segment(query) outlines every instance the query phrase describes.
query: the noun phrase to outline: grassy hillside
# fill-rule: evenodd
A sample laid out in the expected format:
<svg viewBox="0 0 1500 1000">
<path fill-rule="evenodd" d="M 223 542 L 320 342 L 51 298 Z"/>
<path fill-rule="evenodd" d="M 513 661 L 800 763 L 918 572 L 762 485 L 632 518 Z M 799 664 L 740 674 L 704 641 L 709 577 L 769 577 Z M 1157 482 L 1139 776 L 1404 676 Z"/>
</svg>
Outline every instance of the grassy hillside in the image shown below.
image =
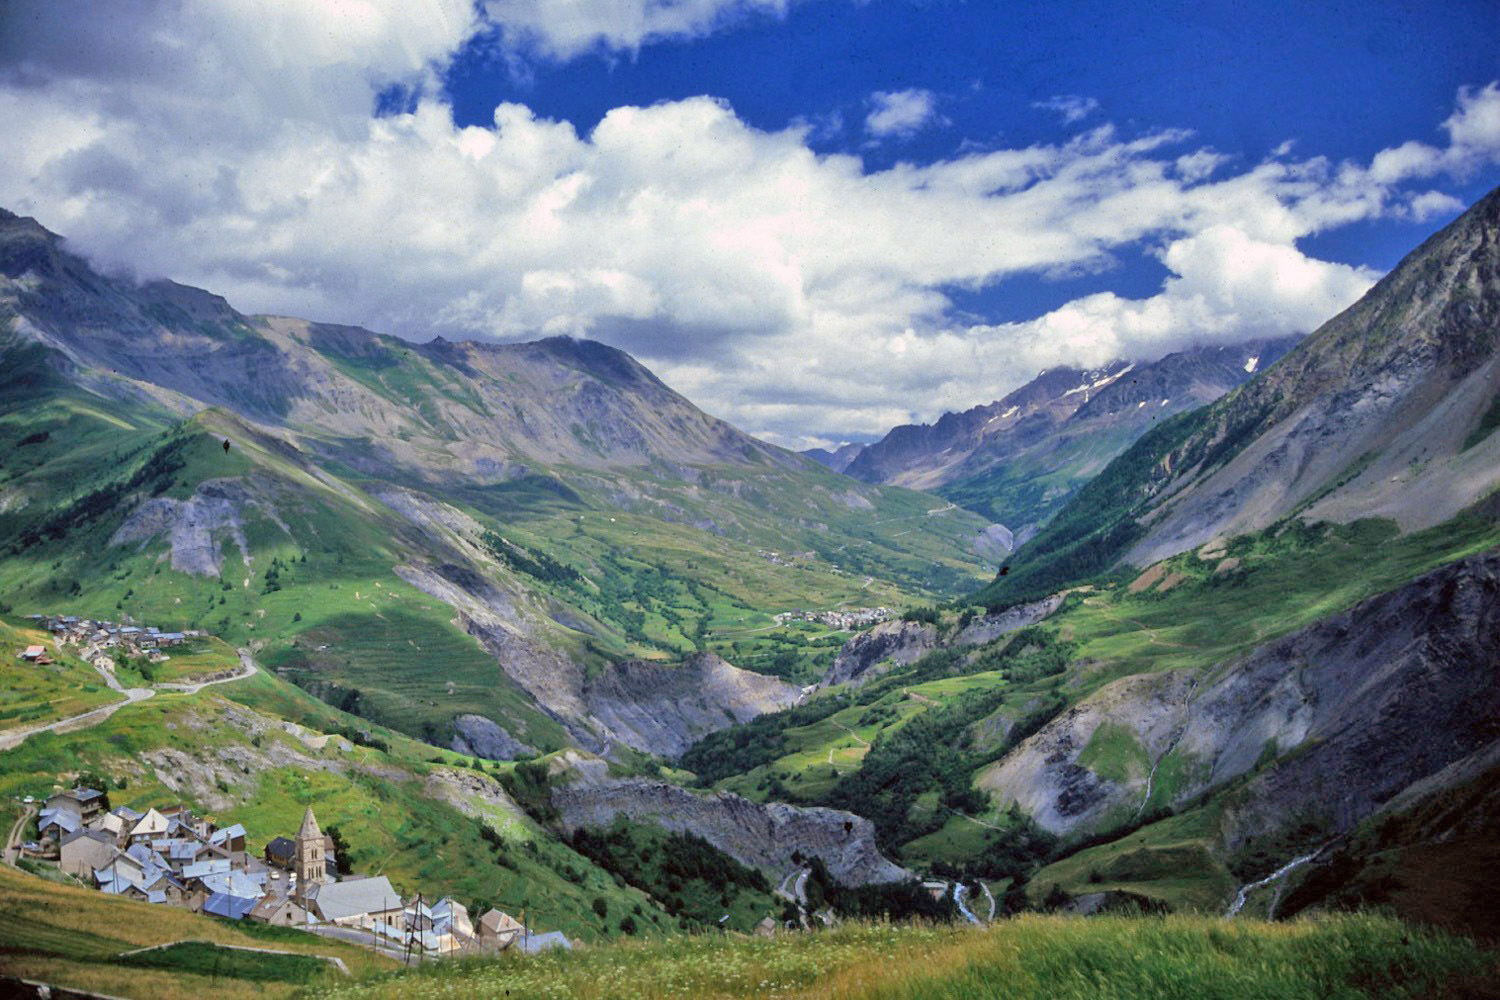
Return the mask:
<svg viewBox="0 0 1500 1000">
<path fill-rule="evenodd" d="M 210 631 L 233 645 L 254 644 L 266 664 L 340 706 L 444 746 L 458 714 L 493 718 L 524 743 L 548 751 L 568 744 L 568 735 L 458 622 L 456 608 L 397 575 L 416 565 L 491 591 L 489 610 L 524 633 L 528 641 L 595 670 L 608 660 L 630 657 L 675 660 L 699 650 L 714 650 L 737 664 L 807 683 L 835 652 L 839 637 L 807 624 L 776 625 L 777 611 L 879 605 L 902 606 L 963 593 L 981 580 L 967 543 L 983 522 L 924 493 L 853 485 L 821 468 L 712 466 L 673 476 L 654 466 L 613 471 L 561 465 L 496 484 L 449 478 L 437 483 L 397 470 L 387 480 L 364 471 L 381 460 L 377 441 L 341 439 L 335 457 L 319 454 L 326 444 L 256 426 L 223 409 L 207 409 L 184 421 L 152 401 L 108 402 L 59 377 L 45 353 L 12 345 L 4 352 L 36 391 L 9 395 L 0 412 L 0 592 L 16 613 L 70 613 Z M 380 386 L 406 365 L 432 366 L 402 354 L 380 370 Z M 187 675 L 196 666 L 186 660 L 163 671 Z"/>
<path fill-rule="evenodd" d="M 388 875 L 401 892 L 433 899 L 448 894 L 481 912 L 494 904 L 512 913 L 527 908 L 535 925 L 587 941 L 617 934 L 620 915 L 634 914 L 641 934 L 676 926 L 648 896 L 626 886 L 540 829 L 507 798 L 497 780 L 503 767 L 474 770 L 472 761 L 386 731 L 365 732 L 361 721 L 322 705 L 276 678 L 264 674 L 191 695 L 165 691 L 121 710 L 92 728 L 66 734 L 40 733 L 0 756 L 0 795 L 8 801 L 25 794 L 41 797 L 84 773 L 107 784 L 112 803 L 138 808 L 182 802 L 222 822 L 243 822 L 254 853 L 275 836 L 293 834 L 307 805 L 313 805 L 324 828 L 337 827 L 350 848 L 346 854 L 356 872 Z M 307 730 L 289 731 L 276 709 L 282 708 Z M 609 922 L 595 912 L 594 899 L 603 899 L 615 918 Z M 342 731 L 355 740 L 318 740 L 319 734 Z"/>
<path fill-rule="evenodd" d="M 756 798 L 844 807 L 873 819 L 883 848 L 916 870 L 998 879 L 1024 878 L 1034 904 L 1055 884 L 1072 894 L 1118 888 L 1160 899 L 1175 908 L 1220 913 L 1234 887 L 1256 868 L 1221 855 L 1218 798 L 1201 807 L 1075 854 L 1079 839 L 1061 843 L 1040 834 L 1018 814 L 992 804 L 972 787 L 1014 746 L 1052 717 L 1116 678 L 1175 669 L 1207 675 L 1254 647 L 1393 588 L 1431 569 L 1500 544 L 1500 523 L 1486 505 L 1436 528 L 1402 535 L 1390 522 L 1308 526 L 1293 522 L 1166 561 L 1146 571 L 1076 591 L 1047 622 L 975 649 L 937 651 L 856 690 L 823 692 L 804 704 L 707 737 L 689 751 L 681 762 L 707 784 Z M 1151 820 L 1181 788 L 1188 762 L 1175 753 L 1153 762 L 1128 728 L 1106 724 L 1081 751 L 1078 765 L 1104 779 L 1143 778 L 1155 763 L 1151 799 L 1134 815 Z M 959 616 L 947 611 L 941 627 L 951 636 Z"/>
<path fill-rule="evenodd" d="M 1109 917 L 1081 920 L 1030 916 L 988 930 L 849 925 L 833 931 L 767 940 L 704 937 L 637 945 L 615 945 L 583 953 L 551 954 L 523 961 L 455 962 L 357 983 L 316 988 L 310 995 L 319 998 L 431 997 L 596 1000 L 624 996 L 647 998 L 827 997 L 920 1000 L 943 997 L 1067 1000 L 1176 997 L 1283 1000 L 1373 996 L 1414 998 L 1470 995 L 1495 969 L 1494 957 L 1467 940 L 1420 931 L 1388 919 L 1365 916 L 1278 925 L 1199 918 L 1136 919 Z"/>
<path fill-rule="evenodd" d="M 0 689 L 7 695 L 0 707 L 0 736 L 8 730 L 25 729 L 75 715 L 122 700 L 123 696 L 110 690 L 100 674 L 70 652 L 58 652 L 45 630 L 0 622 Z M 54 663 L 42 665 L 21 660 L 18 654 L 31 645 L 43 645 Z"/>
<path fill-rule="evenodd" d="M 186 1000 L 206 996 L 231 998 L 294 997 L 312 985 L 346 979 L 326 962 L 299 956 L 329 956 L 339 958 L 356 978 L 393 968 L 394 963 L 358 946 L 286 929 L 226 921 L 173 908 L 130 901 L 0 867 L 0 974 L 122 996 Z M 125 952 L 183 941 L 201 942 L 186 949 L 129 956 Z M 224 947 L 269 949 L 291 955 L 253 954 Z"/>
</svg>

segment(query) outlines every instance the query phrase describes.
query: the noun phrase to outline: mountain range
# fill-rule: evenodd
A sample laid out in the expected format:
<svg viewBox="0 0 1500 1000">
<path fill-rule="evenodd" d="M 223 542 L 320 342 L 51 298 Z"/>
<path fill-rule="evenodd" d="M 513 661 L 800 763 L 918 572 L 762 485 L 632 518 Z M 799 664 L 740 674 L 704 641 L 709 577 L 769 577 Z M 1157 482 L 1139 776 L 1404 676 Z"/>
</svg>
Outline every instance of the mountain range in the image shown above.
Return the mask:
<svg viewBox="0 0 1500 1000">
<path fill-rule="evenodd" d="M 1305 337 L 1185 350 L 1156 361 L 1048 371 L 995 403 L 819 457 L 779 450 L 703 413 L 624 353 L 586 341 L 415 344 L 350 327 L 239 313 L 207 291 L 101 274 L 30 219 L 0 216 L 0 613 L 6 642 L 31 642 L 21 615 L 61 613 L 200 629 L 242 648 L 266 669 L 213 690 L 137 696 L 90 729 L 30 735 L 0 758 L 0 791 L 13 800 L 91 770 L 139 802 L 168 788 L 202 808 L 243 810 L 254 836 L 269 835 L 312 798 L 345 828 L 381 816 L 360 858 L 395 857 L 399 875 L 458 892 L 497 882 L 545 895 L 558 923 L 594 939 L 618 933 L 625 905 L 656 930 L 709 926 L 725 911 L 746 931 L 772 906 L 793 922 L 885 914 L 957 917 L 987 893 L 997 909 L 1180 911 L 1268 917 L 1370 904 L 1466 933 L 1493 934 L 1494 845 L 1500 829 L 1500 434 L 1500 190 L 1419 246 L 1361 300 Z M 355 757 L 298 738 L 306 726 L 349 735 Z M 694 856 L 692 877 L 648 860 L 666 842 Z M 837 612 L 859 608 L 896 620 L 846 630 Z M 67 696 L 90 707 L 111 695 L 85 683 Z M 91 676 L 65 654 L 57 685 Z M 52 717 L 40 694 L 25 703 L 26 723 Z M 948 894 L 936 905 L 915 878 L 941 879 Z"/>
<path fill-rule="evenodd" d="M 933 424 L 901 425 L 869 445 L 845 444 L 835 452 L 808 451 L 803 453 L 858 480 L 932 491 L 1009 528 L 1017 545 L 1024 544 L 1078 489 L 1145 432 L 1167 418 L 1214 401 L 1284 355 L 1301 338 L 1292 336 L 1191 348 L 1148 362 L 1115 361 L 1096 369 L 1052 368 L 995 402 L 944 415 Z"/>
<path fill-rule="evenodd" d="M 9 377 L 2 401 L 6 461 L 0 491 L 6 601 L 18 609 L 119 612 L 183 627 L 208 626 L 232 642 L 254 641 L 268 662 L 312 691 L 428 740 L 488 752 L 612 746 L 664 753 L 693 735 L 781 702 L 796 688 L 699 654 L 732 652 L 724 636 L 768 626 L 775 611 L 948 598 L 974 586 L 982 561 L 972 548 L 985 522 L 919 493 L 851 482 L 802 457 L 756 440 L 699 410 L 626 354 L 593 342 L 556 338 L 521 344 L 411 343 L 356 328 L 236 312 L 222 297 L 164 280 L 145 283 L 99 273 L 35 221 L 0 215 L 0 351 Z M 713 668 L 724 684 L 680 684 L 681 701 L 651 701 L 655 721 L 642 729 L 620 697 L 633 686 L 614 676 L 637 658 Z M 776 638 L 733 654 L 787 661 Z M 908 528 L 895 537 L 872 526 L 894 520 Z M 316 601 L 290 595 L 315 584 Z"/>
</svg>

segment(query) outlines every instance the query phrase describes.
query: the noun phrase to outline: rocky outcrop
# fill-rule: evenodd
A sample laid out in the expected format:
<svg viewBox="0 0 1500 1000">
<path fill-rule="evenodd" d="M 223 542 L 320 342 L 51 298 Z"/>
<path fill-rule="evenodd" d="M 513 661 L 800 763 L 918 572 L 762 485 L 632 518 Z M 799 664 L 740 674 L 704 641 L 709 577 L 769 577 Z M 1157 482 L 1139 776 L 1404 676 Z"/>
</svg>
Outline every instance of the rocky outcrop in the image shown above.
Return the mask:
<svg viewBox="0 0 1500 1000">
<path fill-rule="evenodd" d="M 618 816 L 700 836 L 742 863 L 772 873 L 783 873 L 797 866 L 792 855 L 821 857 L 836 880 L 847 885 L 896 882 L 911 878 L 913 874 L 884 857 L 875 845 L 873 824 L 856 814 L 825 808 L 801 808 L 778 803 L 757 804 L 731 793 L 698 794 L 669 783 L 644 779 L 610 779 L 595 775 L 554 787 L 551 800 L 568 831 L 583 827 L 595 828 L 609 825 Z"/>
<path fill-rule="evenodd" d="M 991 792 L 1001 804 L 1016 803 L 1044 828 L 1057 834 L 1096 829 L 1132 816 L 1143 801 L 1153 766 L 1172 745 L 1182 726 L 1182 710 L 1193 685 L 1192 677 L 1179 673 L 1131 676 L 1112 683 L 1059 716 L 1002 760 L 982 771 L 977 786 Z"/>
<path fill-rule="evenodd" d="M 232 540 L 244 559 L 249 555 L 243 527 L 244 511 L 261 504 L 242 481 L 234 479 L 214 479 L 201 482 L 191 497 L 183 501 L 164 496 L 147 500 L 136 507 L 110 538 L 110 546 L 146 542 L 165 534 L 169 540 L 171 565 L 174 570 L 194 575 L 211 577 L 220 575 L 222 568 L 221 550 L 224 539 Z"/>
<path fill-rule="evenodd" d="M 979 645 L 990 642 L 1002 635 L 1036 624 L 1055 613 L 1063 604 L 1066 595 L 1058 594 L 1039 601 L 1013 606 L 999 613 L 977 617 L 958 634 L 955 645 Z"/>
<path fill-rule="evenodd" d="M 609 666 L 586 686 L 584 697 L 589 711 L 615 738 L 636 749 L 675 758 L 706 734 L 795 704 L 802 696 L 799 688 L 775 678 L 736 668 L 713 653 L 700 653 L 677 665 L 635 660 Z"/>
<path fill-rule="evenodd" d="M 906 621 L 884 622 L 854 636 L 843 645 L 829 669 L 819 683 L 820 689 L 844 682 L 858 688 L 897 667 L 908 664 L 941 645 L 936 627 L 922 623 Z M 955 646 L 983 645 L 1003 635 L 1040 622 L 1055 612 L 1063 603 L 1064 595 L 1060 594 L 1042 600 L 1012 607 L 1000 613 L 976 617 L 947 644 Z"/>
<path fill-rule="evenodd" d="M 896 666 L 912 662 L 937 646 L 937 632 L 933 626 L 909 621 L 893 621 L 880 624 L 849 639 L 840 650 L 831 666 L 819 683 L 819 688 L 847 682 L 856 687 L 875 679 Z"/>
<path fill-rule="evenodd" d="M 453 719 L 454 733 L 450 746 L 454 752 L 494 760 L 509 760 L 536 754 L 536 749 L 513 737 L 502 727 L 491 719 L 476 714 L 462 714 Z"/>
<path fill-rule="evenodd" d="M 1224 827 L 1227 848 L 1274 832 L 1295 818 L 1344 832 L 1417 783 L 1430 790 L 1434 777 L 1500 741 L 1500 548 L 1447 566 L 1253 651 L 1198 682 L 1181 674 L 1139 675 L 1110 684 L 1051 723 L 982 775 L 979 783 L 1003 801 L 1017 801 L 1046 828 L 1061 835 L 1097 830 L 1140 809 L 1157 766 L 1171 761 L 1172 787 L 1151 802 L 1179 806 L 1210 790 L 1253 772 L 1245 788 L 1236 794 Z M 1096 755 L 1085 752 L 1105 723 L 1118 728 Z M 1132 741 L 1150 770 L 1129 766 Z"/>
<path fill-rule="evenodd" d="M 1016 547 L 1016 541 L 1013 532 L 1005 525 L 996 523 L 989 525 L 977 535 L 971 544 L 973 551 L 982 558 L 995 563 L 1001 562 L 1013 552 Z"/>
<path fill-rule="evenodd" d="M 447 803 L 466 816 L 502 827 L 525 822 L 525 813 L 508 795 L 497 780 L 465 769 L 451 768 L 434 768 L 424 780 L 424 792 L 431 797 Z"/>
</svg>

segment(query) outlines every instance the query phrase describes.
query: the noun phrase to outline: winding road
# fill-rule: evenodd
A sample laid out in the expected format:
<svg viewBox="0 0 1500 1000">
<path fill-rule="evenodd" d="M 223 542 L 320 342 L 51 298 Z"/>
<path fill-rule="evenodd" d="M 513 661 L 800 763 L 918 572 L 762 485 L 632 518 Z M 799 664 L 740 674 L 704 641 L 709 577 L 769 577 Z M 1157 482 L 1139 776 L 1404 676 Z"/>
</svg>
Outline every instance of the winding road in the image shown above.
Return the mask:
<svg viewBox="0 0 1500 1000">
<path fill-rule="evenodd" d="M 23 832 L 28 821 L 37 811 L 37 806 L 33 804 L 27 804 L 8 834 L 1 858 L 6 866 L 15 867 L 20 853 Z"/>
<path fill-rule="evenodd" d="M 248 651 L 241 649 L 239 653 L 242 665 L 240 670 L 229 676 L 195 684 L 161 684 L 154 688 L 122 688 L 110 672 L 96 668 L 111 689 L 126 695 L 124 700 L 83 713 L 49 723 L 0 733 L 0 752 L 18 746 L 30 736 L 42 732 L 66 732 L 95 726 L 123 707 L 153 697 L 158 689 L 177 693 L 194 694 L 206 687 L 241 680 L 255 674 L 259 669 L 250 657 Z"/>
<path fill-rule="evenodd" d="M 244 679 L 257 673 L 259 668 L 250 657 L 247 650 L 242 649 L 238 651 L 241 661 L 241 668 L 232 674 L 227 676 L 194 684 L 172 683 L 163 683 L 156 685 L 159 690 L 178 692 L 189 694 L 195 694 L 204 688 L 215 685 L 233 682 Z"/>
<path fill-rule="evenodd" d="M 26 738 L 37 733 L 52 731 L 61 732 L 90 727 L 104 720 L 126 705 L 152 697 L 156 691 L 148 688 L 135 688 L 124 691 L 126 699 L 98 709 L 42 725 L 0 733 L 0 751 L 8 750 L 20 745 Z"/>
</svg>

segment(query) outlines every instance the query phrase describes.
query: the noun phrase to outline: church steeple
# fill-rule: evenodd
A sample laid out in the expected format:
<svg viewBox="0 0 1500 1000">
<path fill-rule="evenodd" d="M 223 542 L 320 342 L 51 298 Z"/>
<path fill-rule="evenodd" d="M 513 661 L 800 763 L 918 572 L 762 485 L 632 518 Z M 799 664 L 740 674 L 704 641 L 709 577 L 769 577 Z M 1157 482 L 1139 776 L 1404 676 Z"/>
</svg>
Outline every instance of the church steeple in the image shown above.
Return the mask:
<svg viewBox="0 0 1500 1000">
<path fill-rule="evenodd" d="M 306 807 L 303 820 L 297 836 L 300 839 L 322 839 L 322 834 L 310 805 Z"/>
<path fill-rule="evenodd" d="M 296 900 L 306 909 L 310 900 L 309 893 L 313 886 L 328 882 L 325 855 L 325 840 L 310 805 L 306 809 L 301 826 L 295 839 L 296 859 Z"/>
</svg>

